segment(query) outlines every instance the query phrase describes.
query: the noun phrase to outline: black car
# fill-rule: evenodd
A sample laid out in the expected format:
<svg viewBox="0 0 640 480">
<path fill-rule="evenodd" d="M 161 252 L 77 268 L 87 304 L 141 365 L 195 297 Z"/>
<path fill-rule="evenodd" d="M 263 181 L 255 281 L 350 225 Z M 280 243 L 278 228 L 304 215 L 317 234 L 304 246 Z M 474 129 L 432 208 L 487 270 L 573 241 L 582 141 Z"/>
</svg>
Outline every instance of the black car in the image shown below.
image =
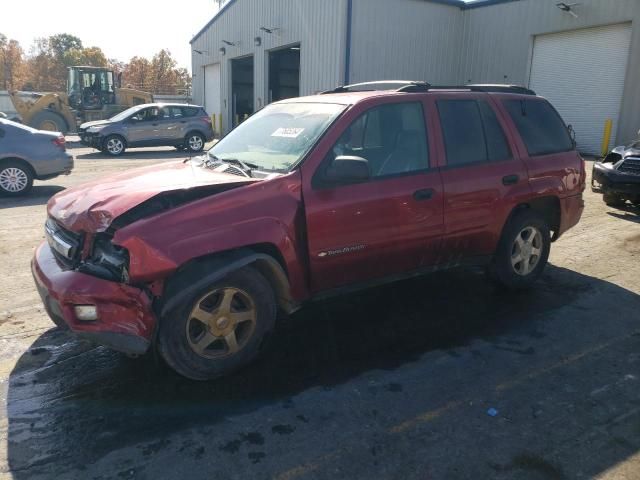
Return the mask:
<svg viewBox="0 0 640 480">
<path fill-rule="evenodd" d="M 606 204 L 613 207 L 622 207 L 628 201 L 640 207 L 640 130 L 637 140 L 626 146 L 619 146 L 615 148 L 600 161 L 594 163 L 592 174 L 592 190 L 599 193 L 603 193 L 603 199 Z"/>
</svg>

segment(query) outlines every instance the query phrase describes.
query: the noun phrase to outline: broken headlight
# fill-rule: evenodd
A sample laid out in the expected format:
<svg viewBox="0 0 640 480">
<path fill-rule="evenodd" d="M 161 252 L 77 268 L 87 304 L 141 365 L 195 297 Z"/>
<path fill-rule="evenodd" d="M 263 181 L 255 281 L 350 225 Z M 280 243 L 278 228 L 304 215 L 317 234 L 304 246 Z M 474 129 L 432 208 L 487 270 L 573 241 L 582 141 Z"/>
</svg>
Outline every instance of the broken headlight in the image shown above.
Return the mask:
<svg viewBox="0 0 640 480">
<path fill-rule="evenodd" d="M 110 236 L 102 234 L 97 234 L 94 239 L 91 254 L 85 261 L 81 263 L 78 269 L 82 272 L 105 279 L 119 282 L 128 283 L 129 279 L 128 269 L 129 263 L 129 256 L 128 251 L 124 248 L 113 244 Z"/>
</svg>

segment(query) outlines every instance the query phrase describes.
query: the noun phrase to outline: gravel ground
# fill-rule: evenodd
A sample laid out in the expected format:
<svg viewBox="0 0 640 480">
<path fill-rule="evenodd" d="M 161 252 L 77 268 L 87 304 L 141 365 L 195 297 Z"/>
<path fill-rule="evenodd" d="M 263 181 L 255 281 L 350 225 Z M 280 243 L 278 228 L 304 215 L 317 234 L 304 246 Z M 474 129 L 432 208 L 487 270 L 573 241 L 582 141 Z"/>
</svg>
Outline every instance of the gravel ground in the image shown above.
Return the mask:
<svg viewBox="0 0 640 480">
<path fill-rule="evenodd" d="M 17 200 L 0 200 L 0 478 L 131 479 L 295 479 L 578 479 L 583 478 L 640 479 L 640 211 L 610 209 L 599 196 L 586 191 L 586 207 L 581 223 L 553 245 L 548 269 L 534 291 L 510 295 L 495 290 L 476 270 L 451 271 L 309 306 L 280 324 L 272 348 L 258 362 L 231 377 L 208 383 L 196 383 L 180 378 L 151 356 L 133 360 L 54 329 L 42 308 L 30 274 L 29 261 L 42 236 L 46 202 L 51 195 L 68 186 L 136 166 L 185 157 L 170 149 L 143 150 L 110 160 L 88 149 L 75 148 L 76 168 L 72 175 L 37 184 L 30 196 Z"/>
</svg>

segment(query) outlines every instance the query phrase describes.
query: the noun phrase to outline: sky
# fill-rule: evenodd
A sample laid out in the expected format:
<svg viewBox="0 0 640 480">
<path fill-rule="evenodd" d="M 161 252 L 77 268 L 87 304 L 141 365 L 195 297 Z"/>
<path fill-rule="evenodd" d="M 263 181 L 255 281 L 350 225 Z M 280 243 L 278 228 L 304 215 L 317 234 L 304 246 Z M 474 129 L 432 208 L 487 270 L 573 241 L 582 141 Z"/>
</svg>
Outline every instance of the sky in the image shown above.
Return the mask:
<svg viewBox="0 0 640 480">
<path fill-rule="evenodd" d="M 45 37 L 59 33 L 69 33 L 81 38 L 84 47 L 99 46 L 107 57 L 127 61 L 135 55 L 149 57 L 163 48 L 168 48 L 180 67 L 191 69 L 191 57 L 189 41 L 213 16 L 218 9 L 215 0 L 183 0 L 179 2 L 168 2 L 149 0 L 109 0 L 105 2 L 96 2 L 77 0 L 1 0 L 0 31 L 11 39 L 18 40 L 27 54 L 34 38 Z"/>
</svg>

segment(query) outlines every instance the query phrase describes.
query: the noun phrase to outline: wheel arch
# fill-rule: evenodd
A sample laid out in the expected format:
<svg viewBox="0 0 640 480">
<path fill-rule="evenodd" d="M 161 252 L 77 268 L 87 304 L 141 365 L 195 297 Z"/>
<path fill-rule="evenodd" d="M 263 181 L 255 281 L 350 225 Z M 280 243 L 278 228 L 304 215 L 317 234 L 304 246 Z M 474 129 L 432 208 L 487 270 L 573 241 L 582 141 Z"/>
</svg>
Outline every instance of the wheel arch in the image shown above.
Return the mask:
<svg viewBox="0 0 640 480">
<path fill-rule="evenodd" d="M 514 216 L 524 210 L 532 211 L 541 215 L 547 223 L 552 233 L 552 242 L 558 238 L 558 233 L 560 228 L 561 212 L 560 199 L 556 196 L 550 195 L 531 199 L 525 202 L 520 203 L 513 208 L 507 217 L 502 228 L 501 236 L 507 226 Z"/>
<path fill-rule="evenodd" d="M 194 258 L 185 263 L 166 281 L 163 294 L 167 300 L 160 305 L 160 314 L 164 315 L 195 292 L 207 284 L 214 282 L 234 271 L 247 266 L 253 267 L 264 276 L 273 289 L 279 308 L 286 313 L 291 313 L 299 308 L 299 304 L 293 299 L 288 276 L 283 258 L 275 245 L 263 243 Z"/>
<path fill-rule="evenodd" d="M 27 170 L 29 170 L 30 174 L 32 175 L 34 179 L 36 179 L 38 175 L 31 164 L 22 158 L 18 157 L 10 156 L 12 157 L 8 157 L 0 158 L 0 166 L 10 162 L 17 162 L 25 166 Z"/>
</svg>

